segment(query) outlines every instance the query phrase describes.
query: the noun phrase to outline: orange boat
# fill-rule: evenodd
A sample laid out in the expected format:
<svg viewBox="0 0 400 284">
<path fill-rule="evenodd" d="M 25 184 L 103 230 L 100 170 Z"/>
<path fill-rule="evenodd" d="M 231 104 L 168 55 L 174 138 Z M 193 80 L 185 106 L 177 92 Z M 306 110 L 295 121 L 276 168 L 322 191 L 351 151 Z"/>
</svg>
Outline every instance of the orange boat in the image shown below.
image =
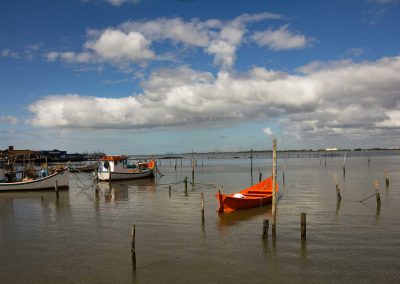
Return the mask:
<svg viewBox="0 0 400 284">
<path fill-rule="evenodd" d="M 218 212 L 231 212 L 236 210 L 245 209 L 262 206 L 271 202 L 273 194 L 272 180 L 272 176 L 261 182 L 239 192 L 227 195 L 221 194 L 220 190 L 216 196 L 219 202 Z M 276 192 L 278 192 L 278 185 L 276 182 Z"/>
</svg>

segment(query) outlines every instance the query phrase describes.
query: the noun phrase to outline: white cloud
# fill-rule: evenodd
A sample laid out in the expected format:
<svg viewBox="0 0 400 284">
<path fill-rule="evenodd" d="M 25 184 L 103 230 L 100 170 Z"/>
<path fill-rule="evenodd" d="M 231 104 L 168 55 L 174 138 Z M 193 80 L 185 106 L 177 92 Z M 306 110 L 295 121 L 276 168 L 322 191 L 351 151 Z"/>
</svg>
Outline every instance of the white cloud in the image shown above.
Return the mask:
<svg viewBox="0 0 400 284">
<path fill-rule="evenodd" d="M 18 123 L 18 119 L 14 116 L 10 115 L 1 115 L 0 118 L 0 123 L 11 124 L 9 125 L 14 125 Z"/>
<path fill-rule="evenodd" d="M 154 58 L 154 53 L 149 48 L 150 42 L 140 33 L 134 31 L 127 33 L 125 33 L 119 30 L 107 29 L 97 39 L 88 41 L 85 44 L 85 48 L 92 50 L 101 57 L 105 59 L 119 61 L 126 60 L 130 60 L 135 62 L 144 60 Z"/>
<path fill-rule="evenodd" d="M 19 54 L 16 52 L 9 49 L 6 49 L 1 52 L 1 56 L 7 58 L 11 58 L 16 59 L 20 58 Z"/>
<path fill-rule="evenodd" d="M 273 134 L 272 130 L 269 128 L 266 128 L 262 129 L 263 133 L 269 136 L 272 136 Z"/>
<path fill-rule="evenodd" d="M 151 74 L 148 80 L 142 83 L 143 92 L 137 95 L 123 98 L 99 98 L 77 95 L 57 95 L 45 97 L 31 104 L 28 109 L 33 115 L 32 124 L 41 127 L 88 128 L 110 129 L 122 128 L 188 128 L 232 125 L 246 121 L 267 121 L 271 119 L 278 122 L 285 131 L 285 135 L 294 139 L 333 139 L 338 137 L 363 138 L 378 133 L 382 135 L 395 131 L 400 126 L 400 116 L 398 110 L 400 106 L 400 57 L 391 57 L 371 62 L 354 63 L 349 61 L 339 63 L 324 64 L 306 74 L 294 75 L 258 68 L 254 68 L 245 74 L 233 74 L 222 70 L 216 77 L 207 72 L 198 72 L 187 67 L 172 69 L 161 69 Z"/>
<path fill-rule="evenodd" d="M 308 38 L 304 35 L 300 34 L 294 34 L 288 30 L 289 25 L 285 25 L 280 27 L 280 28 L 276 30 L 268 29 L 262 32 L 256 32 L 252 35 L 252 39 L 260 46 L 264 46 L 269 48 L 273 50 L 283 50 L 304 48 L 312 44 L 313 40 L 314 39 Z"/>
<path fill-rule="evenodd" d="M 106 0 L 108 3 L 114 6 L 120 6 L 126 3 L 132 3 L 136 4 L 140 2 L 139 0 Z"/>
<path fill-rule="evenodd" d="M 144 21 L 127 21 L 116 27 L 110 27 L 104 30 L 89 30 L 87 34 L 88 39 L 83 45 L 83 52 L 62 52 L 56 51 L 50 52 L 45 55 L 49 61 L 62 60 L 69 63 L 106 62 L 116 63 L 120 62 L 131 63 L 142 63 L 149 60 L 170 60 L 170 57 L 158 55 L 151 49 L 154 42 L 164 43 L 168 42 L 172 44 L 175 52 L 179 46 L 203 49 L 205 53 L 214 56 L 214 64 L 221 66 L 225 69 L 231 68 L 236 61 L 236 53 L 248 31 L 247 26 L 252 23 L 268 19 L 284 19 L 281 15 L 265 12 L 257 14 L 243 14 L 233 19 L 224 21 L 216 19 L 201 21 L 196 17 L 189 20 L 184 20 L 178 17 L 172 18 L 160 18 Z M 77 59 L 85 54 L 85 59 Z M 118 0 L 115 4 L 122 2 Z"/>
</svg>

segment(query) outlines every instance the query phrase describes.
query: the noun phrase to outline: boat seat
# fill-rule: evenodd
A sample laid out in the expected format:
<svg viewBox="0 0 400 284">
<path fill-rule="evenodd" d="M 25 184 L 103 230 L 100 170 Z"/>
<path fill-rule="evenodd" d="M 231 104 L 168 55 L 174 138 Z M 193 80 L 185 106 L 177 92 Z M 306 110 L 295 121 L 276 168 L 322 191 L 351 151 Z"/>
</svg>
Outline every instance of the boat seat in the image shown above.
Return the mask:
<svg viewBox="0 0 400 284">
<path fill-rule="evenodd" d="M 273 192 L 271 191 L 261 191 L 255 190 L 251 190 L 247 192 L 250 194 L 269 194 Z"/>
<path fill-rule="evenodd" d="M 269 197 L 269 194 L 268 196 L 265 194 L 244 194 L 245 196 L 254 197 Z"/>
</svg>

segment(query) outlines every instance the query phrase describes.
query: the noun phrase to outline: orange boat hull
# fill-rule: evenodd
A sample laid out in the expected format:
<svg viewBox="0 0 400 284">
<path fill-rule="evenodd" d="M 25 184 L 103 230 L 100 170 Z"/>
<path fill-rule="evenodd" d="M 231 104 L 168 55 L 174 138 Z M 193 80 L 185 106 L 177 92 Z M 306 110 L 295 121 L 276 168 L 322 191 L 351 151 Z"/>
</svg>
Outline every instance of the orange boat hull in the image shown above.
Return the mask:
<svg viewBox="0 0 400 284">
<path fill-rule="evenodd" d="M 219 192 L 216 196 L 219 202 L 218 212 L 231 212 L 236 210 L 245 209 L 262 206 L 272 202 L 273 191 L 272 188 L 272 177 L 270 177 L 257 184 L 241 191 L 240 192 L 227 195 L 222 194 Z M 276 190 L 278 193 L 278 184 L 276 184 Z"/>
</svg>

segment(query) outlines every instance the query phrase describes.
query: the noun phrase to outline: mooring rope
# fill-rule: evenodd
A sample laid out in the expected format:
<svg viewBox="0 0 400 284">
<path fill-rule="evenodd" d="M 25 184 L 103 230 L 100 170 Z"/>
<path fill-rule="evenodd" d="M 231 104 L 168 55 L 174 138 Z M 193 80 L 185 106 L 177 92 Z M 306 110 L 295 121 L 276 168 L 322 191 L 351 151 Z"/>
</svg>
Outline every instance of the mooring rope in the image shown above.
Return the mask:
<svg viewBox="0 0 400 284">
<path fill-rule="evenodd" d="M 79 188 L 82 190 L 86 190 L 90 188 L 92 188 L 92 190 L 95 183 L 93 182 L 89 185 L 87 185 L 79 179 L 77 175 L 71 175 L 72 178 L 78 187 Z"/>
</svg>

